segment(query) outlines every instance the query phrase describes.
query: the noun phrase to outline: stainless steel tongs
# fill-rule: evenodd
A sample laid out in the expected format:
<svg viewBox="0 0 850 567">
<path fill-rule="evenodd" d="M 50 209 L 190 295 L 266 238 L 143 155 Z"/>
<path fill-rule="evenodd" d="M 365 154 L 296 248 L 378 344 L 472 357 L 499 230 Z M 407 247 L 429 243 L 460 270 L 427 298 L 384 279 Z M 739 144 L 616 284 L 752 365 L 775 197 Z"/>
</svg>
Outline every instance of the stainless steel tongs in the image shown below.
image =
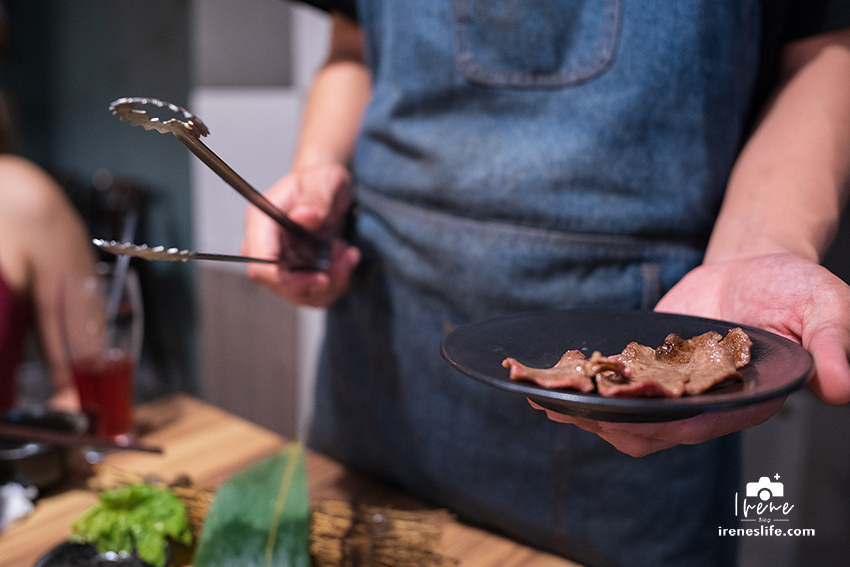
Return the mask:
<svg viewBox="0 0 850 567">
<path fill-rule="evenodd" d="M 189 260 L 207 260 L 231 262 L 281 264 L 279 260 L 223 254 L 205 253 L 161 246 L 150 247 L 144 244 L 140 245 L 127 242 L 108 241 L 100 239 L 92 239 L 93 244 L 102 250 L 118 256 L 136 257 L 150 261 L 175 261 L 185 262 Z"/>
<path fill-rule="evenodd" d="M 305 229 L 293 221 L 288 216 L 242 178 L 220 158 L 201 142 L 200 138 L 209 134 L 209 129 L 200 119 L 185 109 L 172 104 L 151 98 L 122 98 L 111 103 L 109 107 L 113 114 L 135 126 L 141 126 L 147 130 L 155 130 L 161 133 L 172 133 L 204 163 L 252 204 L 258 208 L 284 228 L 289 238 L 290 246 L 287 257 L 281 258 L 280 263 L 294 270 L 318 270 L 328 268 L 330 261 L 331 242 Z M 166 118 L 151 116 L 143 106 L 161 114 L 172 114 Z"/>
</svg>

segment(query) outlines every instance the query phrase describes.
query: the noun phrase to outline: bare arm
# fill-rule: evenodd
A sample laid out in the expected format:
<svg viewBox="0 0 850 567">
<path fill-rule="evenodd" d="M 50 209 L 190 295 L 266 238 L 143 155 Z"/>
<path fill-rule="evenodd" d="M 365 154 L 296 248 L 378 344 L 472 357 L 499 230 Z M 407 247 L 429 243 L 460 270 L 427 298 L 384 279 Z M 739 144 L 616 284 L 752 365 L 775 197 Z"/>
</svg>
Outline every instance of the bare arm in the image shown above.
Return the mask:
<svg viewBox="0 0 850 567">
<path fill-rule="evenodd" d="M 362 116 L 371 94 L 371 78 L 363 59 L 362 34 L 356 23 L 340 15 L 334 15 L 329 58 L 314 79 L 305 108 L 298 146 L 292 170 L 272 186 L 266 195 L 296 222 L 311 230 L 319 230 L 335 235 L 351 203 L 349 165 Z M 334 243 L 330 268 L 322 272 L 290 272 L 275 266 L 252 264 L 247 269 L 251 278 L 296 304 L 320 307 L 329 305 L 347 290 L 352 271 L 360 259 L 359 251 L 341 240 Z M 286 244 L 277 226 L 252 206 L 246 211 L 246 231 L 242 247 L 243 253 L 265 257 L 278 257 Z"/>
<path fill-rule="evenodd" d="M 95 258 L 84 224 L 56 182 L 36 166 L 20 158 L 5 156 L 0 163 L 4 173 L 0 189 L 4 208 L 2 231 L 7 251 L 5 267 L 12 287 L 31 298 L 35 308 L 36 321 L 41 345 L 52 380 L 55 404 L 67 409 L 76 409 L 76 394 L 62 348 L 57 305 L 59 283 L 64 274 L 93 274 Z"/>
<path fill-rule="evenodd" d="M 320 163 L 335 163 L 347 166 L 351 156 L 363 113 L 371 94 L 371 80 L 369 72 L 365 65 L 362 34 L 356 23 L 342 16 L 333 16 L 331 42 L 328 59 L 315 77 L 306 103 L 297 152 L 293 169 Z"/>
<path fill-rule="evenodd" d="M 796 42 L 788 46 L 783 53 L 782 86 L 768 107 L 757 129 L 745 147 L 730 178 L 722 209 L 717 221 L 706 256 L 706 263 L 767 253 L 786 252 L 819 262 L 832 240 L 850 189 L 850 29 Z"/>
</svg>

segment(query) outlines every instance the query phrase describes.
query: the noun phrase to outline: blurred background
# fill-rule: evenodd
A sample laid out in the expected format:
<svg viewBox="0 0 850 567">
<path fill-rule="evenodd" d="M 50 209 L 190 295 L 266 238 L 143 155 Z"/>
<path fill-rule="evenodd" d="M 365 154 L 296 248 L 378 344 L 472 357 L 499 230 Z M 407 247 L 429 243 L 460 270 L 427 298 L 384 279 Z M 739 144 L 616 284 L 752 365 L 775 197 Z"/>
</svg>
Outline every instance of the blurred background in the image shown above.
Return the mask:
<svg viewBox="0 0 850 567">
<path fill-rule="evenodd" d="M 290 167 L 302 102 L 311 77 L 324 57 L 329 31 L 328 17 L 312 8 L 280 0 L 0 0 L 0 88 L 11 103 L 16 122 L 17 151 L 56 175 L 84 217 L 94 238 L 118 239 L 127 216 L 138 216 L 135 242 L 207 252 L 238 253 L 243 231 L 244 200 L 199 162 L 174 137 L 133 127 L 112 116 L 107 107 L 115 99 L 132 96 L 154 97 L 185 107 L 200 117 L 212 131 L 204 142 L 255 187 L 262 191 Z M 311 410 L 310 396 L 318 344 L 322 333 L 322 312 L 294 308 L 248 280 L 239 264 L 134 262 L 143 284 L 146 329 L 143 358 L 136 385 L 136 398 L 142 402 L 173 392 L 188 392 L 289 437 L 301 435 Z M 742 538 L 742 566 L 831 565 L 850 552 L 850 407 L 828 407 L 804 392 L 793 395 L 780 414 L 744 435 L 745 466 L 742 483 L 780 473 L 800 527 L 818 530 L 814 538 Z M 850 221 L 847 217 L 824 265 L 850 282 Z M 37 401 L 46 383 L 37 352 L 31 352 L 19 378 L 23 394 Z M 733 495 L 717 495 L 733 506 Z"/>
</svg>

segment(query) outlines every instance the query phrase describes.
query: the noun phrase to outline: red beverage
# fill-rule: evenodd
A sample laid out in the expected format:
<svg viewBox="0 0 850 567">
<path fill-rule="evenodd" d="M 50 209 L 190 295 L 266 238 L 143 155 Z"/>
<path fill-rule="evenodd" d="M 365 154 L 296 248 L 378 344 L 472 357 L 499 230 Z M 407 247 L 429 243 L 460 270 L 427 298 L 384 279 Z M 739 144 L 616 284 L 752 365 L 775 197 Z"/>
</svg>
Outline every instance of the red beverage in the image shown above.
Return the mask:
<svg viewBox="0 0 850 567">
<path fill-rule="evenodd" d="M 99 437 L 113 439 L 132 433 L 133 364 L 129 357 L 121 354 L 114 358 L 93 357 L 74 361 L 71 365 L 80 400 L 81 407 L 91 421 L 90 431 Z"/>
</svg>

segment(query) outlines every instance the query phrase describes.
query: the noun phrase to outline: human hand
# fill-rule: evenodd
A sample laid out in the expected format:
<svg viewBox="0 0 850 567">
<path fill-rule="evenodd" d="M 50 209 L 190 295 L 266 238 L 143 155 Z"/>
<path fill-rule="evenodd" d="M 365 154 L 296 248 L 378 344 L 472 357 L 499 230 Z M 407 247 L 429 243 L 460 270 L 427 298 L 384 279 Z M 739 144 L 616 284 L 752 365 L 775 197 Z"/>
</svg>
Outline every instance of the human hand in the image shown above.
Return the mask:
<svg viewBox="0 0 850 567">
<path fill-rule="evenodd" d="M 763 256 L 710 263 L 694 269 L 663 297 L 655 310 L 719 319 L 765 329 L 800 343 L 813 355 L 816 370 L 807 384 L 817 396 L 831 404 L 850 403 L 850 324 L 850 287 L 826 269 L 810 261 L 788 254 L 772 254 Z M 679 444 L 693 444 L 760 424 L 778 411 L 784 400 L 778 400 L 735 411 L 703 414 L 684 420 L 654 424 L 605 423 L 574 418 L 546 410 L 550 419 L 575 425 L 598 434 L 620 450 L 634 456 L 641 456 Z"/>
<path fill-rule="evenodd" d="M 56 389 L 48 400 L 48 406 L 55 410 L 76 413 L 81 411 L 78 395 L 76 389 L 73 385 L 66 385 Z"/>
<path fill-rule="evenodd" d="M 831 404 L 850 403 L 850 366 L 847 359 L 850 354 L 850 286 L 820 265 L 790 254 L 771 254 L 757 257 L 713 263 L 699 267 L 691 272 L 662 298 L 655 310 L 721 319 L 764 329 L 801 343 L 814 357 L 815 371 L 807 384 L 820 399 Z"/>
<path fill-rule="evenodd" d="M 726 412 L 704 413 L 690 418 L 666 422 L 646 423 L 603 422 L 569 416 L 546 409 L 529 400 L 532 407 L 545 411 L 550 420 L 558 422 L 572 424 L 592 433 L 596 433 L 620 451 L 635 457 L 640 457 L 681 444 L 696 444 L 763 423 L 780 409 L 785 399 L 783 398 L 744 408 Z"/>
<path fill-rule="evenodd" d="M 292 220 L 308 230 L 317 232 L 328 239 L 338 234 L 351 201 L 350 177 L 345 168 L 336 164 L 324 164 L 294 170 L 275 183 L 265 194 L 270 201 L 287 213 Z M 330 265 L 325 271 L 290 271 L 283 265 L 249 264 L 247 270 L 252 279 L 297 305 L 316 307 L 326 307 L 340 297 L 348 288 L 353 270 L 360 260 L 360 251 L 341 240 L 336 240 L 332 247 Z M 279 258 L 288 246 L 286 233 L 271 219 L 252 205 L 245 213 L 246 230 L 241 249 L 242 254 L 261 257 Z"/>
</svg>

